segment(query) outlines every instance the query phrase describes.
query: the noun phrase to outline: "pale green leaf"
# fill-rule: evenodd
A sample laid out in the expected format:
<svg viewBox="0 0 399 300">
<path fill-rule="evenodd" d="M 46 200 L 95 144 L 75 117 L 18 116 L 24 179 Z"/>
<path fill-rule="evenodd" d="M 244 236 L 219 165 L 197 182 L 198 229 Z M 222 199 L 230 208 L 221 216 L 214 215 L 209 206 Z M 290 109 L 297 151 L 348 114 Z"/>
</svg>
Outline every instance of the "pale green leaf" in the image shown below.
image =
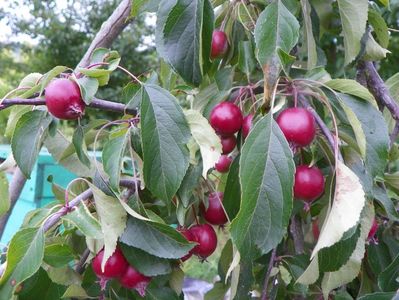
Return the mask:
<svg viewBox="0 0 399 300">
<path fill-rule="evenodd" d="M 368 89 L 356 81 L 351 79 L 334 79 L 327 81 L 325 84 L 332 89 L 343 93 L 352 95 L 363 99 L 366 100 L 371 103 L 374 107 L 378 108 L 376 101 L 374 97 L 369 91 Z"/>
<path fill-rule="evenodd" d="M 213 168 L 215 164 L 218 160 L 222 152 L 222 147 L 220 139 L 217 135 L 214 130 L 210 125 L 207 119 L 204 118 L 198 111 L 194 110 L 185 110 L 185 116 L 191 131 L 192 136 L 198 145 L 199 145 L 203 163 L 203 167 L 202 176 L 206 178 L 209 169 Z"/>
<path fill-rule="evenodd" d="M 30 178 L 30 174 L 33 168 L 42 145 L 43 138 L 49 125 L 53 118 L 45 111 L 39 110 L 35 110 L 26 113 L 18 120 L 14 132 L 11 142 L 12 153 L 16 162 L 23 173 L 28 178 Z"/>
<path fill-rule="evenodd" d="M 70 285 L 62 296 L 61 299 L 68 299 L 72 298 L 77 299 L 88 299 L 92 298 L 88 296 L 85 290 L 81 286 L 77 284 L 72 284 L 74 285 Z"/>
<path fill-rule="evenodd" d="M 118 199 L 107 195 L 102 192 L 102 191 L 92 184 L 89 185 L 93 193 L 94 198 L 96 207 L 97 214 L 98 214 L 104 239 L 104 254 L 102 264 L 102 268 L 104 268 L 106 262 L 116 249 L 117 241 L 119 237 L 123 233 L 126 226 L 127 213 L 123 207 L 120 203 Z"/>
<path fill-rule="evenodd" d="M 379 44 L 376 42 L 374 38 L 370 32 L 368 32 L 368 35 L 366 43 L 365 52 L 363 59 L 373 61 L 384 59 L 388 53 L 392 53 L 390 51 L 384 48 Z"/>
<path fill-rule="evenodd" d="M 343 31 L 344 38 L 345 56 L 345 63 L 346 65 L 352 62 L 356 58 L 359 53 L 361 49 L 361 40 L 365 32 L 368 13 L 368 0 L 351 1 L 353 0 L 337 0 L 340 14 Z"/>
<path fill-rule="evenodd" d="M 310 70 L 316 67 L 317 63 L 317 51 L 315 39 L 313 33 L 312 23 L 311 16 L 311 12 L 312 8 L 308 0 L 300 0 L 301 4 L 304 24 L 304 37 L 306 41 L 307 59 L 307 69 Z"/>
<path fill-rule="evenodd" d="M 72 223 L 75 226 L 87 237 L 95 239 L 102 239 L 103 237 L 100 224 L 96 218 L 94 218 L 84 203 L 81 203 L 78 207 L 68 214 L 62 217 L 62 219 Z"/>
<path fill-rule="evenodd" d="M 338 161 L 337 163 L 336 176 L 336 186 L 335 195 L 331 209 L 322 227 L 318 241 L 312 253 L 311 258 L 315 257 L 319 250 L 323 248 L 332 246 L 342 238 L 344 233 L 353 227 L 358 223 L 363 208 L 365 204 L 365 194 L 358 177 L 346 166 L 342 162 Z"/>
</svg>

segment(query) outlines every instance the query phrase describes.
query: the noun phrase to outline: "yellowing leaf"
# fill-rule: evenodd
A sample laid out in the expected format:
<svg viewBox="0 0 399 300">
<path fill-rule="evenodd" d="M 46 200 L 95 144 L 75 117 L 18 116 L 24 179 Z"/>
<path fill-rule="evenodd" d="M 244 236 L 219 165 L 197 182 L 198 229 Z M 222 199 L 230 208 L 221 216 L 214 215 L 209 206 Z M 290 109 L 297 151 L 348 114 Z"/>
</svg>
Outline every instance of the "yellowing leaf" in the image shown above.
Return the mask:
<svg viewBox="0 0 399 300">
<path fill-rule="evenodd" d="M 123 233 L 126 226 L 127 214 L 125 210 L 121 204 L 120 204 L 119 200 L 111 196 L 106 195 L 102 191 L 92 184 L 89 185 L 93 193 L 97 213 L 100 219 L 101 227 L 104 237 L 104 254 L 101 268 L 103 269 L 108 258 L 112 255 L 116 248 L 118 237 Z"/>
<path fill-rule="evenodd" d="M 359 179 L 349 168 L 339 161 L 337 164 L 336 177 L 336 187 L 334 201 L 328 216 L 322 228 L 319 239 L 312 253 L 311 258 L 315 256 L 320 249 L 331 246 L 338 242 L 342 237 L 344 233 L 356 225 L 360 218 L 361 212 L 365 204 L 365 194 Z"/>
<path fill-rule="evenodd" d="M 188 110 L 184 112 L 191 131 L 193 137 L 197 144 L 199 145 L 201 154 L 203 161 L 203 171 L 202 176 L 206 178 L 208 170 L 213 167 L 218 160 L 221 154 L 222 150 L 222 146 L 219 138 L 216 134 L 214 130 L 210 125 L 206 118 L 203 117 L 198 111 L 194 110 Z"/>
</svg>

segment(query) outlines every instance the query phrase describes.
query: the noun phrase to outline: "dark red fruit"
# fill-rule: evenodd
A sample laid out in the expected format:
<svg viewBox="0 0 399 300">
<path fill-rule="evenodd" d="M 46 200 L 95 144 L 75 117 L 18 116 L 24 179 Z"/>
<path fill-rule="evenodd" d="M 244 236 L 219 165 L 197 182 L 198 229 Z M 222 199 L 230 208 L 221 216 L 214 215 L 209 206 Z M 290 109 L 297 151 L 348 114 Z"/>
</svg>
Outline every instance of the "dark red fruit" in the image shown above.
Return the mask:
<svg viewBox="0 0 399 300">
<path fill-rule="evenodd" d="M 108 259 L 105 265 L 104 272 L 101 269 L 101 264 L 105 250 L 101 250 L 94 258 L 92 262 L 92 268 L 96 275 L 100 278 L 109 279 L 119 277 L 125 272 L 128 266 L 128 263 L 123 255 L 122 251 L 117 247 L 115 251 Z"/>
<path fill-rule="evenodd" d="M 368 234 L 368 238 L 369 240 L 373 238 L 374 238 L 375 235 L 377 231 L 379 226 L 375 218 L 373 221 L 373 222 L 372 226 Z"/>
<path fill-rule="evenodd" d="M 193 235 L 189 229 L 183 228 L 181 228 L 177 230 L 185 237 L 187 241 L 194 242 L 195 242 L 195 236 Z M 193 250 L 190 250 L 188 254 L 181 258 L 181 259 L 183 262 L 189 259 L 193 254 Z"/>
<path fill-rule="evenodd" d="M 312 142 L 314 138 L 316 133 L 316 129 L 315 122 L 313 115 L 307 110 L 303 108 L 289 108 L 280 113 L 277 119 L 277 122 L 288 142 L 290 142 L 297 146 L 303 147 L 308 145 Z"/>
<path fill-rule="evenodd" d="M 215 164 L 215 168 L 218 172 L 223 173 L 227 173 L 229 170 L 230 164 L 231 166 L 232 159 L 226 155 L 221 155 L 217 163 Z"/>
<path fill-rule="evenodd" d="M 131 266 L 128 266 L 128 267 L 125 272 L 119 280 L 120 284 L 124 287 L 128 289 L 134 289 L 139 293 L 141 297 L 145 296 L 145 292 L 147 286 L 151 280 L 151 278 L 144 275 L 139 272 Z"/>
<path fill-rule="evenodd" d="M 223 192 L 214 192 L 216 193 L 211 193 L 208 198 L 208 207 L 206 210 L 204 204 L 201 203 L 201 208 L 204 217 L 207 222 L 214 225 L 221 225 L 225 224 L 228 220 L 221 202 L 223 201 Z"/>
<path fill-rule="evenodd" d="M 195 238 L 195 241 L 199 244 L 193 248 L 193 253 L 204 259 L 211 255 L 215 251 L 217 244 L 217 237 L 215 231 L 211 225 L 207 224 L 203 224 L 199 225 L 195 225 L 189 229 Z"/>
<path fill-rule="evenodd" d="M 50 82 L 50 84 L 46 87 L 45 91 L 45 95 L 46 105 L 50 113 L 57 118 L 66 120 L 73 119 L 77 119 L 83 115 L 85 108 L 85 104 L 82 99 L 79 87 L 76 82 L 65 78 L 57 79 Z"/>
<path fill-rule="evenodd" d="M 211 52 L 211 58 L 213 59 L 224 56 L 226 53 L 228 49 L 228 42 L 226 34 L 222 31 L 218 30 L 214 30 L 212 35 Z"/>
<path fill-rule="evenodd" d="M 223 154 L 227 154 L 233 151 L 236 146 L 237 142 L 237 140 L 235 136 L 234 135 L 231 135 L 227 136 L 222 136 L 221 138 L 222 150 Z"/>
<path fill-rule="evenodd" d="M 211 126 L 215 129 L 215 131 L 221 135 L 231 135 L 235 133 L 240 130 L 243 121 L 243 117 L 241 111 L 238 106 L 232 103 L 228 102 L 221 102 L 214 107 L 210 114 L 210 122 Z"/>
<path fill-rule="evenodd" d="M 242 130 L 242 135 L 244 139 L 247 137 L 252 127 L 253 114 L 249 114 L 243 119 Z"/>
<path fill-rule="evenodd" d="M 324 178 L 322 172 L 316 166 L 310 167 L 306 165 L 301 165 L 296 168 L 294 187 L 294 194 L 295 198 L 301 199 L 307 202 L 311 202 L 319 197 L 323 194 L 324 190 Z"/>
</svg>

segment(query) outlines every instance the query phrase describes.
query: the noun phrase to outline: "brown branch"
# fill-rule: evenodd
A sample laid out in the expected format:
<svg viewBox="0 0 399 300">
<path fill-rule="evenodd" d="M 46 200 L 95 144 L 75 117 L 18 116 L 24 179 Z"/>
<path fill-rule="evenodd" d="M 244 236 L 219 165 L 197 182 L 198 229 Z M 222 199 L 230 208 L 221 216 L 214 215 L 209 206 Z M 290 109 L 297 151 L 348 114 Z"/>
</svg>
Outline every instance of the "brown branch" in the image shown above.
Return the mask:
<svg viewBox="0 0 399 300">
<path fill-rule="evenodd" d="M 261 299 L 262 300 L 267 300 L 268 298 L 268 289 L 269 281 L 272 269 L 273 268 L 276 257 L 276 249 L 278 248 L 274 248 L 272 251 L 270 259 L 269 264 L 265 278 L 263 288 Z"/>
<path fill-rule="evenodd" d="M 358 73 L 363 73 L 367 83 L 368 90 L 372 93 L 376 100 L 379 106 L 383 106 L 387 108 L 390 112 L 392 117 L 396 122 L 395 128 L 391 135 L 391 144 L 395 141 L 399 133 L 399 104 L 392 98 L 388 89 L 384 82 L 380 76 L 374 65 L 372 61 L 360 61 L 358 64 Z"/>
<path fill-rule="evenodd" d="M 127 108 L 125 104 L 110 101 L 96 98 L 94 98 L 90 104 L 85 107 L 92 108 L 98 108 L 104 110 L 135 115 L 137 112 L 135 109 Z M 3 109 L 16 105 L 32 105 L 36 106 L 45 105 L 46 103 L 44 99 L 40 98 L 25 99 L 21 98 L 14 98 L 10 99 L 4 99 L 0 107 L 0 111 Z"/>
<path fill-rule="evenodd" d="M 0 218 L 0 238 L 1 238 L 4 232 L 7 223 L 9 218 L 11 215 L 14 207 L 21 193 L 27 179 L 26 178 L 23 174 L 19 168 L 16 168 L 9 187 L 10 203 L 10 208 L 8 212 Z"/>
<path fill-rule="evenodd" d="M 124 29 L 131 21 L 130 17 L 129 19 L 131 8 L 131 0 L 123 0 L 108 19 L 103 23 L 101 29 L 96 35 L 88 49 L 85 54 L 81 60 L 78 64 L 79 67 L 86 67 L 89 63 L 92 52 L 97 48 L 102 47 L 107 48 L 111 46 L 113 42 Z"/>
</svg>

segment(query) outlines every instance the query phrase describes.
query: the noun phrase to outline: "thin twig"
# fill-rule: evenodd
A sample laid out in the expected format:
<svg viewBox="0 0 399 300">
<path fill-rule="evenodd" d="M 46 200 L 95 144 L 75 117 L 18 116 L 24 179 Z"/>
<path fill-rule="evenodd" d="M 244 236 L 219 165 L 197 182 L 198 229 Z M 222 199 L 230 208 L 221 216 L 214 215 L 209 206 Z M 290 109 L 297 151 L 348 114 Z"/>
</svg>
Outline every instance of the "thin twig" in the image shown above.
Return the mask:
<svg viewBox="0 0 399 300">
<path fill-rule="evenodd" d="M 84 265 L 86 261 L 90 254 L 90 250 L 88 249 L 86 249 L 83 253 L 79 261 L 75 267 L 75 271 L 79 274 L 81 274 L 83 273 L 85 269 Z"/>
<path fill-rule="evenodd" d="M 298 254 L 302 254 L 304 251 L 304 238 L 302 229 L 301 224 L 301 219 L 297 216 L 293 216 L 291 219 L 290 228 L 290 232 L 292 236 L 294 243 L 295 253 Z"/>
<path fill-rule="evenodd" d="M 125 104 L 114 102 L 97 98 L 93 98 L 92 102 L 86 107 L 92 108 L 96 108 L 109 111 L 117 112 L 122 114 L 127 113 L 132 115 L 136 115 L 137 111 L 138 110 L 129 108 Z M 5 99 L 0 107 L 0 110 L 16 105 L 30 105 L 37 106 L 46 105 L 45 99 L 41 98 L 24 99 L 22 98 L 13 98 L 9 99 Z"/>
<path fill-rule="evenodd" d="M 262 300 L 267 300 L 268 291 L 268 287 L 270 276 L 276 257 L 276 249 L 278 248 L 274 248 L 272 251 L 271 256 L 269 263 L 268 269 L 265 277 L 262 294 L 261 299 Z"/>
</svg>

